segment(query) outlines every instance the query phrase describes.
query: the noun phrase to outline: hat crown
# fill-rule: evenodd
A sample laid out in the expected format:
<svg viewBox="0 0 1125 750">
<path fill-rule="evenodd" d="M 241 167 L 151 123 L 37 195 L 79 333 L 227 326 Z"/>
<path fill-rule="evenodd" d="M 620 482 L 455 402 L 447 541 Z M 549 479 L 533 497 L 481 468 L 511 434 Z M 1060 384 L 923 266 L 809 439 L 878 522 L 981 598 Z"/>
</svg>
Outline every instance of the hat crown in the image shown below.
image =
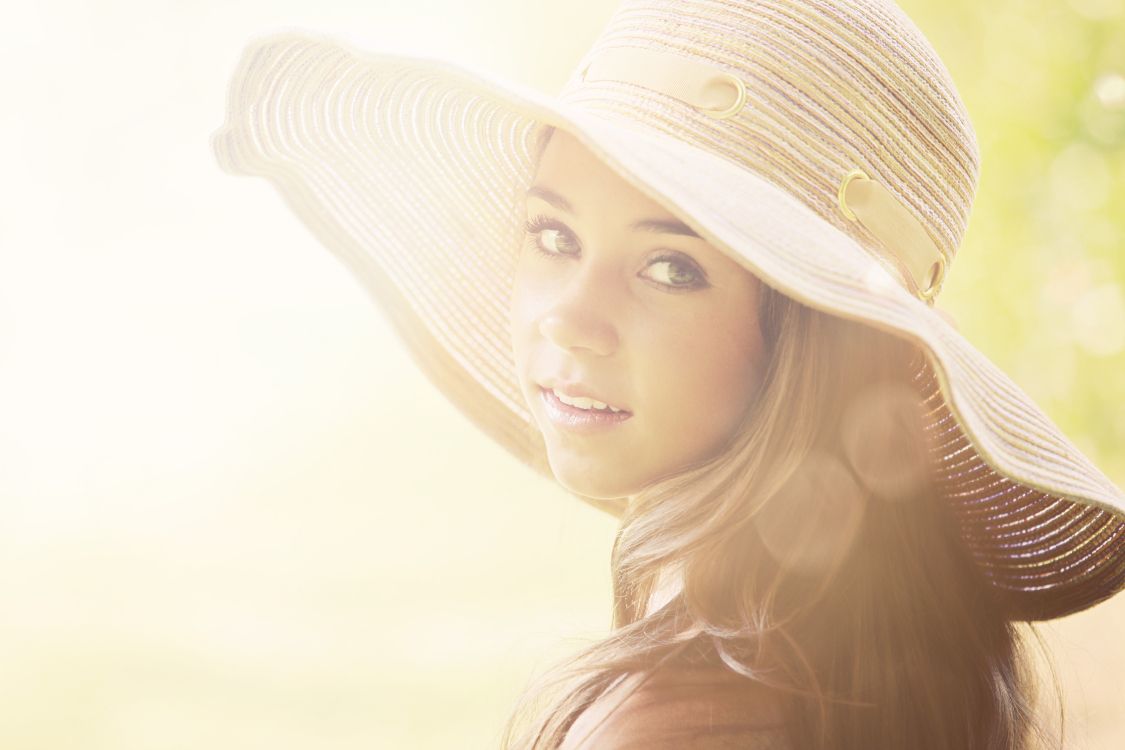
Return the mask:
<svg viewBox="0 0 1125 750">
<path fill-rule="evenodd" d="M 979 147 L 970 119 L 949 73 L 931 44 L 899 7 L 888 0 L 837 0 L 829 3 L 804 0 L 624 0 L 563 87 L 559 98 L 598 116 L 667 133 L 749 169 L 805 203 L 827 221 L 854 238 L 886 267 L 892 248 L 839 209 L 840 182 L 857 168 L 886 189 L 918 222 L 950 264 L 966 230 L 979 176 Z"/>
</svg>

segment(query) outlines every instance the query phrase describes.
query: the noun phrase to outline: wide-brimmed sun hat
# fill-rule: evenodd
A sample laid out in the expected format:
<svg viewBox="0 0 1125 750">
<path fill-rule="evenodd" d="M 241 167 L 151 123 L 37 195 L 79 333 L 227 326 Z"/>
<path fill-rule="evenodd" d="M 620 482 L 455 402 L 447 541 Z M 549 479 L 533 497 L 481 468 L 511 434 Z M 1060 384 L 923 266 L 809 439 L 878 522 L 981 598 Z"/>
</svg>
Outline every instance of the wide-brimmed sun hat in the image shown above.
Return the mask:
<svg viewBox="0 0 1125 750">
<path fill-rule="evenodd" d="M 1018 387 L 932 307 L 965 233 L 978 181 L 979 153 L 973 128 L 950 75 L 918 27 L 890 0 L 628 0 L 619 7 L 556 98 L 464 65 L 429 57 L 363 51 L 318 34 L 288 31 L 250 43 L 232 77 L 226 121 L 212 139 L 217 159 L 228 172 L 269 177 L 296 213 L 373 295 L 425 374 L 471 420 L 521 461 L 550 477 L 544 444 L 518 386 L 508 327 L 509 294 L 524 229 L 525 194 L 534 175 L 539 139 L 546 125 L 566 131 L 630 183 L 773 288 L 816 310 L 869 324 L 916 343 L 925 356 L 918 375 L 929 420 L 926 425 L 938 486 L 953 510 L 965 544 L 1016 620 L 1044 620 L 1085 609 L 1125 587 L 1125 497 Z M 622 512 L 614 503 L 583 498 L 609 512 Z"/>
</svg>

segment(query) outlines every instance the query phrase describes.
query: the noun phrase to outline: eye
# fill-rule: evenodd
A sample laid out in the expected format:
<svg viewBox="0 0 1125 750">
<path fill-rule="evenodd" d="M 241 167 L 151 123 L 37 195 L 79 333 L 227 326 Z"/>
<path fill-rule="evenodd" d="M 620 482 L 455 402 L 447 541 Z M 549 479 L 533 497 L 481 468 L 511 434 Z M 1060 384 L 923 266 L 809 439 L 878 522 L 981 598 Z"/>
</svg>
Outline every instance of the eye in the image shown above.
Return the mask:
<svg viewBox="0 0 1125 750">
<path fill-rule="evenodd" d="M 706 275 L 690 257 L 681 252 L 663 252 L 648 263 L 645 276 L 658 285 L 674 292 L 709 287 Z M 579 256 L 579 250 L 574 234 L 561 221 L 538 215 L 525 222 L 525 230 L 531 239 L 533 247 L 540 255 L 554 259 Z"/>
<path fill-rule="evenodd" d="M 559 248 L 565 248 L 567 242 L 573 244 L 573 235 L 562 223 L 544 216 L 536 216 L 526 222 L 525 230 L 532 238 L 534 247 L 540 254 L 550 257 L 575 254 Z"/>
<path fill-rule="evenodd" d="M 650 277 L 655 281 L 665 286 L 677 288 L 693 288 L 707 285 L 705 276 L 694 262 L 678 254 L 673 253 L 660 255 L 649 264 L 648 268 L 655 271 Z"/>
</svg>

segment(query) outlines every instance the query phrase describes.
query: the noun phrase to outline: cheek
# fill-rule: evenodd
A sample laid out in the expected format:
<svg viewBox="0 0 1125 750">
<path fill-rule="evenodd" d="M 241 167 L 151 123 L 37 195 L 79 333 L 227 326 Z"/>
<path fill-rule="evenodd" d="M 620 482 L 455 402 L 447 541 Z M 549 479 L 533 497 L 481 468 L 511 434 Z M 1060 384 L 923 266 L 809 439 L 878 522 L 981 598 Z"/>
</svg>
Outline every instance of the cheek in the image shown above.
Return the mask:
<svg viewBox="0 0 1125 750">
<path fill-rule="evenodd" d="M 705 443 L 709 446 L 728 437 L 756 393 L 762 358 L 762 343 L 758 337 L 747 332 L 742 323 L 732 326 L 717 325 L 713 317 L 710 323 L 665 339 L 660 359 L 650 370 L 656 377 L 649 382 L 670 422 L 667 433 Z"/>
<path fill-rule="evenodd" d="M 516 372 L 522 385 L 527 360 L 529 340 L 528 330 L 530 318 L 530 312 L 527 308 L 525 299 L 521 298 L 518 293 L 514 293 L 509 309 L 508 326 L 510 345 Z"/>
<path fill-rule="evenodd" d="M 525 251 L 521 255 L 514 273 L 509 299 L 509 329 L 513 336 L 524 335 L 543 312 L 545 301 L 550 299 L 554 291 L 552 279 L 548 269 L 544 269 L 527 254 L 531 251 Z"/>
<path fill-rule="evenodd" d="M 509 297 L 508 315 L 509 333 L 514 345 L 522 338 L 526 338 L 526 330 L 533 313 L 531 306 L 534 300 L 534 293 L 528 279 L 522 257 L 513 279 Z"/>
<path fill-rule="evenodd" d="M 508 330 L 512 354 L 517 376 L 521 387 L 527 386 L 528 368 L 532 345 L 536 337 L 537 323 L 542 313 L 543 301 L 548 298 L 536 285 L 533 279 L 529 279 L 525 276 L 517 275 L 511 292 L 508 311 Z"/>
</svg>

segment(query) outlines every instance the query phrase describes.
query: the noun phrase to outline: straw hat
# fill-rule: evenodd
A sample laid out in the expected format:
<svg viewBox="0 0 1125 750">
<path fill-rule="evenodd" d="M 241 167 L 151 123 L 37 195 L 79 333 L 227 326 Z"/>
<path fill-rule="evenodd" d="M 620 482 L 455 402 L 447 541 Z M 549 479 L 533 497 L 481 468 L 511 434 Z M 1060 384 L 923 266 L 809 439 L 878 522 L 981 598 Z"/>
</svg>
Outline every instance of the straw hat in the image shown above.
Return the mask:
<svg viewBox="0 0 1125 750">
<path fill-rule="evenodd" d="M 1049 619 L 1087 608 L 1125 587 L 1125 496 L 1070 442 L 1030 398 L 931 307 L 964 236 L 978 180 L 979 152 L 971 122 L 947 70 L 919 29 L 889 0 L 625 0 L 556 97 L 441 59 L 360 51 L 317 34 L 287 33 L 256 40 L 245 50 L 230 87 L 226 122 L 213 136 L 214 153 L 227 172 L 269 177 L 298 215 L 372 293 L 427 376 L 474 423 L 523 462 L 550 477 L 544 446 L 518 387 L 507 325 L 508 297 L 523 229 L 525 193 L 534 174 L 537 139 L 546 124 L 569 132 L 617 173 L 769 285 L 809 307 L 879 327 L 918 343 L 925 356 L 916 378 L 926 398 L 934 470 L 973 556 L 1017 620 Z M 612 503 L 583 498 L 609 512 L 621 513 Z"/>
</svg>

